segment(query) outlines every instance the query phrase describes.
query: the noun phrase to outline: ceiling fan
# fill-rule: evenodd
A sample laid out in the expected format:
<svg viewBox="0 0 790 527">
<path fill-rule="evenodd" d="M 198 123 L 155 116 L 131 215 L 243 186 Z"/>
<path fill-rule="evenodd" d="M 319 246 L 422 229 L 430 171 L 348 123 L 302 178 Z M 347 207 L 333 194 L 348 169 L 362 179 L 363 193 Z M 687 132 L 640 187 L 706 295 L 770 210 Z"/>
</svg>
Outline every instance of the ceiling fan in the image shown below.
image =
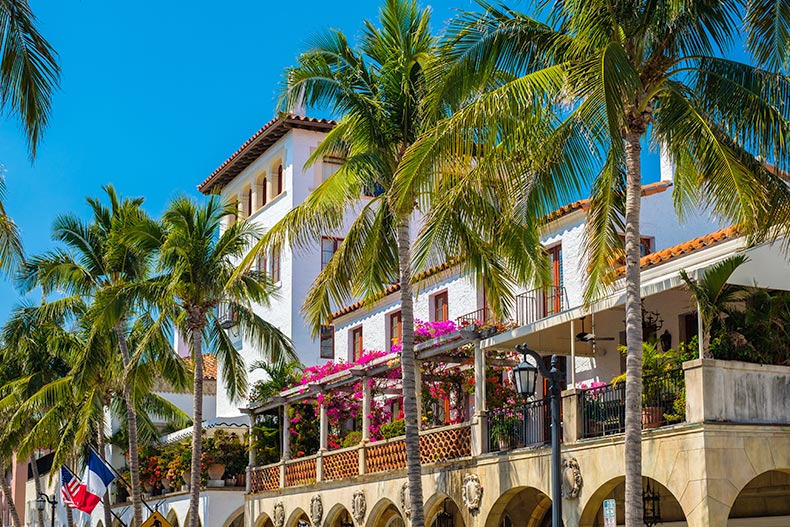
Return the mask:
<svg viewBox="0 0 790 527">
<path fill-rule="evenodd" d="M 597 341 L 613 341 L 616 339 L 613 337 L 608 337 L 596 336 L 595 334 L 586 332 L 584 328 L 584 317 L 582 317 L 581 320 L 582 325 L 581 332 L 577 333 L 575 337 L 577 341 L 582 342 L 589 343 L 593 343 Z"/>
</svg>

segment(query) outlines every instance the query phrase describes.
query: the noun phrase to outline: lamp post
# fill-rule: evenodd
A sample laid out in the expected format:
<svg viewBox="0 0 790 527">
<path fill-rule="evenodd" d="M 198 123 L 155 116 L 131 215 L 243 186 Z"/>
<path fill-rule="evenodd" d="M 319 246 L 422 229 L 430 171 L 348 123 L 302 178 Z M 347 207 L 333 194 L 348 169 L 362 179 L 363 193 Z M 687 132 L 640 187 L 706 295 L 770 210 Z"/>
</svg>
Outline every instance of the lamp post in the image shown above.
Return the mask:
<svg viewBox="0 0 790 527">
<path fill-rule="evenodd" d="M 41 512 L 45 510 L 47 502 L 51 507 L 51 527 L 55 527 L 55 509 L 57 502 L 57 498 L 53 495 L 50 499 L 50 496 L 44 493 L 39 493 L 36 499 L 37 510 Z"/>
<path fill-rule="evenodd" d="M 530 349 L 525 345 L 517 345 L 516 350 L 523 355 L 523 361 L 513 369 L 515 383 L 517 392 L 523 396 L 532 396 L 535 392 L 538 370 L 544 378 L 551 380 L 551 410 L 552 484 L 552 527 L 562 527 L 562 506 L 560 470 L 561 465 L 560 446 L 560 429 L 561 425 L 560 414 L 561 395 L 560 382 L 564 377 L 564 373 L 558 370 L 558 359 L 557 355 L 552 355 L 550 369 L 546 369 L 541 356 L 535 351 Z M 536 366 L 531 365 L 526 359 L 528 355 L 535 360 Z"/>
</svg>

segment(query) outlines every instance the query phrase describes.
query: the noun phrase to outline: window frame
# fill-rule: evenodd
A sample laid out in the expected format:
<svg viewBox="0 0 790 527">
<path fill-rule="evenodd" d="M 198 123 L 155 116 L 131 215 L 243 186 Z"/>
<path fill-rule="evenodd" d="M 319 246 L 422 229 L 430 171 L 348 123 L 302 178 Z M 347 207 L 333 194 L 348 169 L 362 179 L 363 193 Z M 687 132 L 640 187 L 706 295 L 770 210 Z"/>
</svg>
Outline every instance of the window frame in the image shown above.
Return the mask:
<svg viewBox="0 0 790 527">
<path fill-rule="evenodd" d="M 282 163 L 279 163 L 277 171 L 277 196 L 283 193 L 284 187 L 284 180 L 283 167 Z"/>
<path fill-rule="evenodd" d="M 278 249 L 274 249 L 271 254 L 271 268 L 269 272 L 272 282 L 276 284 L 281 282 L 281 251 Z"/>
<path fill-rule="evenodd" d="M 349 330 L 350 340 L 350 353 L 352 362 L 358 360 L 361 356 L 362 352 L 364 349 L 364 340 L 363 325 L 359 325 Z M 359 341 L 359 353 L 357 353 L 357 341 Z"/>
<path fill-rule="evenodd" d="M 387 317 L 387 328 L 388 342 L 389 350 L 395 343 L 395 338 L 402 338 L 403 325 L 402 320 L 402 314 L 401 310 L 396 310 L 396 311 L 389 313 Z M 393 326 L 393 322 L 397 317 L 397 325 Z M 393 329 L 397 329 L 397 335 L 393 330 Z"/>
<path fill-rule="evenodd" d="M 449 297 L 448 292 L 446 289 L 431 296 L 431 316 L 433 322 L 443 322 L 449 320 Z M 439 300 L 444 299 L 442 318 L 439 315 Z"/>
<path fill-rule="evenodd" d="M 323 359 L 334 359 L 335 353 L 335 329 L 334 325 L 322 325 L 320 329 L 319 342 L 319 356 Z M 330 342 L 329 346 L 331 353 L 327 355 L 324 351 L 324 344 L 326 341 Z"/>
<path fill-rule="evenodd" d="M 343 240 L 343 238 L 339 238 L 330 236 L 322 236 L 321 239 L 320 253 L 321 261 L 321 270 L 323 270 L 337 251 L 339 247 Z M 325 264 L 324 259 L 324 241 L 333 241 L 333 250 L 331 255 Z"/>
</svg>

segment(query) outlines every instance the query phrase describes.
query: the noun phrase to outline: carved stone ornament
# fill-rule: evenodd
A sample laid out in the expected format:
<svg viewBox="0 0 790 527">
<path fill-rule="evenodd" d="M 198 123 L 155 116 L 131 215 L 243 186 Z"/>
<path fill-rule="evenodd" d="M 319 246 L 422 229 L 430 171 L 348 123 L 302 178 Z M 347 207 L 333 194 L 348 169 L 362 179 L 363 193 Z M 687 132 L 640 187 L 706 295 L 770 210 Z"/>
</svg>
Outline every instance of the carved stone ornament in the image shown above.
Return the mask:
<svg viewBox="0 0 790 527">
<path fill-rule="evenodd" d="M 409 487 L 408 482 L 404 482 L 404 484 L 402 485 L 400 498 L 401 502 L 401 507 L 406 517 L 410 519 L 411 509 Z"/>
<path fill-rule="evenodd" d="M 310 513 L 310 517 L 313 527 L 320 527 L 323 516 L 323 506 L 321 497 L 318 493 L 311 498 Z"/>
<path fill-rule="evenodd" d="M 361 525 L 365 517 L 366 511 L 366 499 L 364 491 L 359 489 L 354 492 L 352 499 L 352 515 L 356 522 Z"/>
<path fill-rule="evenodd" d="M 285 514 L 284 505 L 282 501 L 278 501 L 274 506 L 273 515 L 273 521 L 274 527 L 283 527 L 285 522 Z"/>
<path fill-rule="evenodd" d="M 472 514 L 476 513 L 479 509 L 481 502 L 483 492 L 483 488 L 477 475 L 469 473 L 464 478 L 462 490 L 462 496 L 464 504 Z"/>
<path fill-rule="evenodd" d="M 562 496 L 567 499 L 574 499 L 578 497 L 582 487 L 583 481 L 578 461 L 574 458 L 568 458 L 563 460 L 562 477 Z"/>
</svg>

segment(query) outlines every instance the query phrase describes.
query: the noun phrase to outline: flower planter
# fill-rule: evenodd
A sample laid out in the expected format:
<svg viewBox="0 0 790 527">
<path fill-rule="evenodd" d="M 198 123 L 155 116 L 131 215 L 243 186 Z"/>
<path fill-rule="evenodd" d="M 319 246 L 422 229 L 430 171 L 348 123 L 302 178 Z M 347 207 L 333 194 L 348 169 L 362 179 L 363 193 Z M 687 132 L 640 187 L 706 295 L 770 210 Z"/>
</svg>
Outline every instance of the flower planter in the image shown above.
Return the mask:
<svg viewBox="0 0 790 527">
<path fill-rule="evenodd" d="M 503 434 L 498 436 L 497 441 L 499 446 L 499 450 L 502 451 L 511 450 L 511 445 L 510 436 Z"/>
<path fill-rule="evenodd" d="M 652 429 L 661 426 L 663 418 L 663 407 L 642 407 L 642 425 L 644 429 Z"/>
<path fill-rule="evenodd" d="M 221 480 L 226 468 L 224 464 L 217 463 L 213 463 L 209 465 L 207 470 L 209 479 L 212 480 Z"/>
<path fill-rule="evenodd" d="M 476 325 L 472 324 L 460 328 L 459 332 L 462 337 L 469 340 L 475 340 L 480 338 L 480 333 L 478 330 Z"/>
<path fill-rule="evenodd" d="M 154 488 L 154 485 L 151 483 L 146 481 L 143 485 L 144 487 L 145 492 L 149 495 L 151 495 Z"/>
</svg>

